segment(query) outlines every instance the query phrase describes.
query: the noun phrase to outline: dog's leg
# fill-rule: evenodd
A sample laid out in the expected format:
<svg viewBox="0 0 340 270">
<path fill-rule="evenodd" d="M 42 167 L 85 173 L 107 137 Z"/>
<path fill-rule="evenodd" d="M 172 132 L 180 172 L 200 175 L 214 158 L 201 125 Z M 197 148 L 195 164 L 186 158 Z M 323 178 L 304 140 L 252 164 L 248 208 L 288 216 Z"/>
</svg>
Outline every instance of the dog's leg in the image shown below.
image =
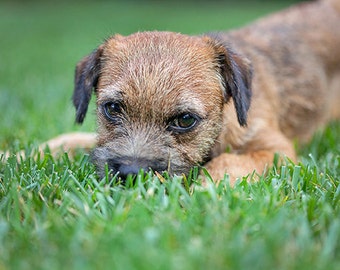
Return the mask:
<svg viewBox="0 0 340 270">
<path fill-rule="evenodd" d="M 42 157 L 46 148 L 49 148 L 50 152 L 51 152 L 52 156 L 56 157 L 62 153 L 67 152 L 70 156 L 74 156 L 76 149 L 83 149 L 86 151 L 88 151 L 94 147 L 96 143 L 96 134 L 92 133 L 80 132 L 69 133 L 63 134 L 51 139 L 46 142 L 38 146 L 38 151 Z M 25 151 L 21 151 L 16 153 L 17 159 L 20 160 L 20 157 L 25 157 Z M 6 159 L 11 156 L 11 153 L 7 151 L 8 152 L 0 152 L 0 155 L 4 155 L 5 160 Z"/>
<path fill-rule="evenodd" d="M 218 183 L 222 179 L 224 178 L 225 174 L 228 174 L 230 178 L 230 184 L 233 185 L 238 178 L 246 176 L 255 171 L 256 173 L 261 174 L 265 172 L 266 168 L 273 164 L 275 154 L 279 154 L 281 158 L 287 157 L 293 161 L 296 159 L 293 145 L 282 133 L 273 131 L 268 135 L 257 140 L 252 141 L 252 145 L 249 145 L 250 149 L 245 152 L 240 154 L 236 153 L 223 153 L 213 159 L 205 165 L 205 167 L 214 181 Z M 258 148 L 261 146 L 267 146 L 267 148 Z"/>
<path fill-rule="evenodd" d="M 41 152 L 47 147 L 48 147 L 52 155 L 56 156 L 61 153 L 66 152 L 72 156 L 77 149 L 82 149 L 88 151 L 94 147 L 96 143 L 96 133 L 78 132 L 74 132 L 70 133 L 63 134 L 52 139 L 46 142 L 39 146 L 39 151 Z"/>
</svg>

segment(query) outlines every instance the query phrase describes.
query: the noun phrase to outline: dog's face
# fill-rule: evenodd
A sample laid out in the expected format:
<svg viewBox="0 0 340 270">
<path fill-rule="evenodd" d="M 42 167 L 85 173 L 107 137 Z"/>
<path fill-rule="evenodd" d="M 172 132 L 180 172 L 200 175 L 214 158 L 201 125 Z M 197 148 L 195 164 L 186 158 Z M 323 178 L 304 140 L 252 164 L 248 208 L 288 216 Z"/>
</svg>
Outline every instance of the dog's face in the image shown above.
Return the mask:
<svg viewBox="0 0 340 270">
<path fill-rule="evenodd" d="M 161 172 L 167 171 L 171 174 L 187 173 L 194 165 L 198 165 L 206 160 L 221 130 L 223 106 L 232 97 L 237 112 L 239 123 L 245 125 L 250 99 L 250 82 L 251 72 L 247 62 L 211 37 L 193 37 L 167 32 L 144 32 L 125 37 L 117 35 L 109 39 L 95 51 L 80 62 L 76 70 L 76 84 L 73 98 L 77 111 L 76 121 L 81 123 L 85 116 L 93 88 L 97 97 L 98 135 L 98 143 L 93 152 L 93 159 L 98 169 L 99 174 L 103 175 L 106 163 L 113 174 L 118 173 L 123 178 L 130 174 L 136 174 L 141 169 Z"/>
</svg>

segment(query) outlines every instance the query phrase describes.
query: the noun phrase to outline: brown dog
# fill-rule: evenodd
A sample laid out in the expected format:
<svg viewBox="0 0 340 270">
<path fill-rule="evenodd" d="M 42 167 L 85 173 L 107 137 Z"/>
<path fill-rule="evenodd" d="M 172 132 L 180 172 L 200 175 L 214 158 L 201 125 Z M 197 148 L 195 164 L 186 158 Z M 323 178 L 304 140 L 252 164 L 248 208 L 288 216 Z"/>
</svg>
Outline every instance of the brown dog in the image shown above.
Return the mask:
<svg viewBox="0 0 340 270">
<path fill-rule="evenodd" d="M 261 173 L 272 161 L 276 152 L 294 159 L 295 153 L 291 140 L 296 138 L 303 142 L 309 139 L 315 130 L 331 119 L 340 117 L 340 83 L 340 0 L 323 0 L 302 4 L 268 17 L 240 30 L 224 33 L 190 36 L 167 32 L 151 32 L 137 33 L 126 37 L 114 35 L 77 65 L 73 100 L 77 111 L 76 122 L 83 123 L 93 89 L 97 97 L 98 132 L 97 145 L 93 152 L 93 159 L 98 168 L 99 174 L 103 174 L 106 163 L 113 173 L 118 173 L 121 177 L 138 172 L 140 168 L 161 172 L 166 170 L 173 174 L 185 174 L 195 165 L 204 165 L 216 181 L 222 178 L 226 172 L 232 180 L 255 171 Z M 86 144 L 94 143 L 94 137 L 88 137 Z M 73 138 L 67 142 L 72 144 L 77 141 Z"/>
<path fill-rule="evenodd" d="M 98 132 L 97 146 L 92 153 L 99 172 L 103 172 L 106 162 L 114 174 L 118 172 L 121 177 L 138 172 L 140 168 L 161 172 L 166 170 L 173 174 L 187 173 L 194 165 L 204 164 L 215 180 L 221 179 L 227 172 L 233 179 L 247 174 L 255 170 L 260 173 L 273 161 L 274 154 L 278 152 L 291 158 L 296 156 L 290 139 L 307 140 L 317 128 L 323 125 L 330 119 L 340 115 L 338 103 L 340 99 L 340 5 L 338 1 L 324 1 L 306 3 L 269 17 L 245 28 L 234 32 L 193 37 L 174 33 L 160 32 L 137 33 L 127 37 L 117 35 L 111 38 L 78 64 L 76 72 L 76 85 L 73 98 L 77 113 L 76 119 L 80 124 L 84 119 L 93 88 L 97 96 Z M 231 153 L 225 152 L 228 146 Z"/>
</svg>

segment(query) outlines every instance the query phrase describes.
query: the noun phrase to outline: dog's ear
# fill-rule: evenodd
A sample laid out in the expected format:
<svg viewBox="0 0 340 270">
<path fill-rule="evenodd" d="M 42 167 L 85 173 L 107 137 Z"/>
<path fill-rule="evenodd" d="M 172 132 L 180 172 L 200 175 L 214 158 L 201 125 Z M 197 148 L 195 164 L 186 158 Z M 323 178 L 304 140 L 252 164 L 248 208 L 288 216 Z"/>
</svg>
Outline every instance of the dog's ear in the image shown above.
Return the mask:
<svg viewBox="0 0 340 270">
<path fill-rule="evenodd" d="M 76 123 L 82 123 L 86 115 L 88 107 L 91 97 L 93 89 L 95 89 L 97 85 L 98 80 L 100 71 L 100 60 L 102 53 L 102 47 L 100 47 L 89 55 L 85 57 L 77 64 L 75 72 L 75 84 L 73 96 L 73 103 L 76 109 Z"/>
<path fill-rule="evenodd" d="M 225 102 L 229 101 L 230 97 L 232 97 L 236 111 L 239 124 L 242 126 L 247 126 L 247 115 L 250 105 L 252 92 L 251 88 L 252 78 L 252 67 L 250 61 L 246 58 L 233 52 L 230 48 L 215 38 L 208 37 L 209 43 L 213 45 L 215 52 L 215 56 L 216 66 L 221 76 L 223 86 Z"/>
<path fill-rule="evenodd" d="M 252 81 L 252 68 L 249 60 L 241 56 L 234 53 L 229 50 L 228 54 L 224 54 L 219 56 L 219 60 L 224 64 L 221 70 L 224 77 L 226 83 L 225 94 L 225 100 L 227 101 L 230 96 L 232 97 L 236 111 L 239 124 L 242 126 L 247 126 L 247 114 L 250 107 L 251 101 L 252 91 L 251 87 Z"/>
</svg>

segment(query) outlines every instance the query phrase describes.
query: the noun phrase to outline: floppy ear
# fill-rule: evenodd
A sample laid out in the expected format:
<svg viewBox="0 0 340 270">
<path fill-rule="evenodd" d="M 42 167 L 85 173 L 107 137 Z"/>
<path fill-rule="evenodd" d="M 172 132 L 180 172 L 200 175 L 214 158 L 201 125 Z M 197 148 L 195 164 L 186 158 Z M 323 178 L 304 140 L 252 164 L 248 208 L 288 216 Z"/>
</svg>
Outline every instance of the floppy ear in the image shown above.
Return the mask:
<svg viewBox="0 0 340 270">
<path fill-rule="evenodd" d="M 250 61 L 246 58 L 233 52 L 230 48 L 215 38 L 208 37 L 215 50 L 216 55 L 215 57 L 216 65 L 221 76 L 224 89 L 223 88 L 223 93 L 225 98 L 225 102 L 229 101 L 230 97 L 232 97 L 236 111 L 239 124 L 242 126 L 247 126 L 247 113 L 250 107 L 252 91 L 251 92 L 252 74 L 252 69 Z"/>
<path fill-rule="evenodd" d="M 73 103 L 76 109 L 76 123 L 82 123 L 86 115 L 88 107 L 91 97 L 93 89 L 96 88 L 100 71 L 100 59 L 102 52 L 102 48 L 100 47 L 89 55 L 85 57 L 77 64 L 75 74 L 75 84 L 73 96 Z"/>
</svg>

